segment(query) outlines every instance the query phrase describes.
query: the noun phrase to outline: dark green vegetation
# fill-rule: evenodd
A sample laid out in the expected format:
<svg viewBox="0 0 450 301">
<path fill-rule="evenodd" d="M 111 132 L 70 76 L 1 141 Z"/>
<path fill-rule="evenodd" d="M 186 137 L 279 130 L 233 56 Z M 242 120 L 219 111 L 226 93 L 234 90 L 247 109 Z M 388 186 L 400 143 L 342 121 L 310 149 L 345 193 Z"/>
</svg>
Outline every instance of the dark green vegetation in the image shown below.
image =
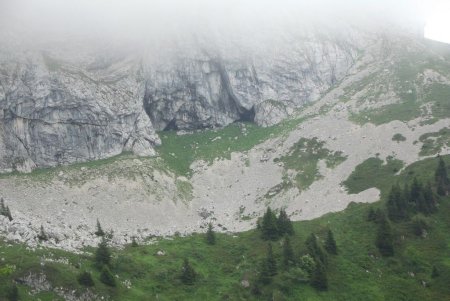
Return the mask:
<svg viewBox="0 0 450 301">
<path fill-rule="evenodd" d="M 450 147 L 450 128 L 444 128 L 434 133 L 429 133 L 422 135 L 419 139 L 423 144 L 420 153 L 421 156 L 430 156 L 438 154 L 444 146 Z"/>
<path fill-rule="evenodd" d="M 324 159 L 328 168 L 333 168 L 347 159 L 340 151 L 333 152 L 324 147 L 325 142 L 320 141 L 316 138 L 311 139 L 301 138 L 298 142 L 294 144 L 289 153 L 283 157 L 274 159 L 275 162 L 281 161 L 285 166 L 298 172 L 296 176 L 296 184 L 300 190 L 306 190 L 315 180 L 320 179 L 321 176 L 318 169 L 318 162 Z"/>
<path fill-rule="evenodd" d="M 80 273 L 89 272 L 95 285 L 89 289 L 114 300 L 126 301 L 131 300 L 418 300 L 447 300 L 449 295 L 450 263 L 448 256 L 450 249 L 450 197 L 436 197 L 437 211 L 428 215 L 412 213 L 409 219 L 389 222 L 388 237 L 391 241 L 394 252 L 385 258 L 377 246 L 378 237 L 383 236 L 379 220 L 368 221 L 368 212 L 372 211 L 376 219 L 381 209 L 386 210 L 386 201 L 393 184 L 411 187 L 415 177 L 422 183 L 435 182 L 443 175 L 443 171 L 435 172 L 439 161 L 433 157 L 408 166 L 399 176 L 392 172 L 384 173 L 379 172 L 380 164 L 373 164 L 374 171 L 367 166 L 358 172 L 361 177 L 370 178 L 383 193 L 382 201 L 375 204 L 352 204 L 343 212 L 328 214 L 315 220 L 293 223 L 294 233 L 287 241 L 283 237 L 272 243 L 270 251 L 267 241 L 262 240 L 260 229 L 237 234 L 235 238 L 230 235 L 216 233 L 216 245 L 209 245 L 205 240 L 205 234 L 195 234 L 186 238 L 176 237 L 172 240 L 160 240 L 157 244 L 149 245 L 128 246 L 123 250 L 112 250 L 108 268 L 114 277 L 115 287 L 105 283 L 106 278 L 95 262 L 95 250 L 87 249 L 91 254 L 77 255 L 57 250 L 41 249 L 31 250 L 22 245 L 0 241 L 0 257 L 5 258 L 0 264 L 0 300 L 5 300 L 14 288 L 13 281 L 31 273 L 44 273 L 53 287 L 64 287 L 70 290 L 84 291 L 87 284 L 80 284 Z M 19 300 L 63 300 L 52 292 L 41 292 L 34 296 L 29 295 L 29 288 L 23 284 L 17 283 Z M 327 253 L 331 228 L 338 252 L 337 256 Z M 184 282 L 185 258 L 192 269 L 193 281 Z M 259 281 L 264 265 L 270 278 L 266 285 Z M 58 259 L 66 258 L 69 263 L 40 260 L 44 257 Z M 446 170 L 448 176 L 450 162 L 450 156 L 445 156 Z M 165 256 L 156 255 L 159 250 L 164 250 Z M 131 281 L 131 288 L 127 288 L 127 280 Z"/>
<path fill-rule="evenodd" d="M 406 136 L 405 138 L 402 134 L 399 133 L 395 134 L 392 138 L 392 140 L 398 142 L 398 143 L 401 142 L 406 141 Z"/>
<path fill-rule="evenodd" d="M 372 187 L 375 187 L 381 189 L 392 183 L 392 179 L 403 167 L 403 162 L 392 157 L 388 157 L 385 162 L 379 158 L 370 158 L 358 165 L 346 181 L 342 182 L 345 186 L 350 194 L 356 194 Z"/>
</svg>

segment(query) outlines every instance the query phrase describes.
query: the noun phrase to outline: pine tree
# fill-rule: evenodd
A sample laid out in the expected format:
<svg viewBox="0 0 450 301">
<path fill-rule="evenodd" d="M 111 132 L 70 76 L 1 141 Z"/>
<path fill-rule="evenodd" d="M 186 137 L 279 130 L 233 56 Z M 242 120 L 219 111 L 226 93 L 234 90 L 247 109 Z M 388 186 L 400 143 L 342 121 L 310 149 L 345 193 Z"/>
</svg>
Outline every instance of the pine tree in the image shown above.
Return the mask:
<svg viewBox="0 0 450 301">
<path fill-rule="evenodd" d="M 435 179 L 437 187 L 437 192 L 440 196 L 444 196 L 448 194 L 450 189 L 450 180 L 448 176 L 447 168 L 445 163 L 441 156 L 439 156 L 439 161 L 438 166 L 435 172 Z"/>
<path fill-rule="evenodd" d="M 93 287 L 95 284 L 90 273 L 86 271 L 84 271 L 78 275 L 77 280 L 79 284 L 88 287 Z"/>
<path fill-rule="evenodd" d="M 5 215 L 6 211 L 6 208 L 5 203 L 3 198 L 0 198 L 0 215 Z"/>
<path fill-rule="evenodd" d="M 280 237 L 285 235 L 285 234 L 289 235 L 293 235 L 294 233 L 293 225 L 286 212 L 284 209 L 281 209 L 277 220 L 277 224 L 278 232 Z"/>
<path fill-rule="evenodd" d="M 386 205 L 388 215 L 391 220 L 396 221 L 400 221 L 406 219 L 408 215 L 407 209 L 407 203 L 404 197 L 404 194 L 399 185 L 395 185 L 391 188 Z"/>
<path fill-rule="evenodd" d="M 337 255 L 338 251 L 335 239 L 334 238 L 333 232 L 329 229 L 327 235 L 325 242 L 325 250 L 330 254 Z"/>
<path fill-rule="evenodd" d="M 207 232 L 206 233 L 206 242 L 210 245 L 215 245 L 216 241 L 216 239 L 215 234 L 213 230 L 213 226 L 212 223 L 209 223 Z"/>
<path fill-rule="evenodd" d="M 278 239 L 277 219 L 270 207 L 268 207 L 265 214 L 264 215 L 261 224 L 262 238 L 265 240 L 274 240 Z"/>
<path fill-rule="evenodd" d="M 283 264 L 286 269 L 287 269 L 293 265 L 295 264 L 295 258 L 293 250 L 291 245 L 289 236 L 285 236 L 283 243 Z"/>
<path fill-rule="evenodd" d="M 307 239 L 305 243 L 308 254 L 314 259 L 316 263 L 319 262 L 326 266 L 327 263 L 327 257 L 324 251 L 317 241 L 317 238 L 312 232 Z"/>
<path fill-rule="evenodd" d="M 96 236 L 103 236 L 101 237 L 105 236 L 105 232 L 104 232 L 98 219 L 97 220 L 96 229 L 97 229 L 95 233 Z"/>
<path fill-rule="evenodd" d="M 258 278 L 258 282 L 264 285 L 271 283 L 272 279 L 271 275 L 270 277 L 270 272 L 267 264 L 267 260 L 265 259 L 261 261 L 259 274 Z"/>
<path fill-rule="evenodd" d="M 393 236 L 392 229 L 387 218 L 388 217 L 383 216 L 380 222 L 379 227 L 377 233 L 376 241 L 376 245 L 378 248 L 382 256 L 393 256 L 394 254 L 394 249 L 393 242 L 394 240 Z"/>
<path fill-rule="evenodd" d="M 98 247 L 95 253 L 95 262 L 97 266 L 101 267 L 105 265 L 109 265 L 111 261 L 111 253 L 107 245 L 107 243 L 106 239 L 102 239 L 102 240 L 98 245 Z"/>
<path fill-rule="evenodd" d="M 421 201 L 422 196 L 423 198 L 423 189 L 422 184 L 418 181 L 417 177 L 415 177 L 412 184 L 410 192 L 410 202 L 415 208 L 416 211 L 417 209 L 418 205 Z"/>
<path fill-rule="evenodd" d="M 187 258 L 185 258 L 183 263 L 181 275 L 180 277 L 183 284 L 188 285 L 193 285 L 195 282 L 197 275 L 194 269 L 193 268 L 190 264 Z"/>
<path fill-rule="evenodd" d="M 100 281 L 106 285 L 111 287 L 115 287 L 116 286 L 116 282 L 114 277 L 109 268 L 106 264 L 102 268 L 100 276 Z"/>
<path fill-rule="evenodd" d="M 432 183 L 428 182 L 423 191 L 423 198 L 421 198 L 421 203 L 419 203 L 418 207 L 419 211 L 425 214 L 430 214 L 437 211 L 436 203 L 434 195 L 431 184 Z"/>
<path fill-rule="evenodd" d="M 310 281 L 312 286 L 318 290 L 323 291 L 327 290 L 328 286 L 328 280 L 325 267 L 322 263 L 318 262 L 320 263 L 316 263 L 316 266 L 312 273 Z"/>
<path fill-rule="evenodd" d="M 7 206 L 5 211 L 5 215 L 9 220 L 10 221 L 14 220 L 13 219 L 10 211 L 9 206 Z"/>
<path fill-rule="evenodd" d="M 48 237 L 46 233 L 45 232 L 43 225 L 41 225 L 40 232 L 40 233 L 37 237 L 39 241 L 47 241 L 48 239 Z"/>
<path fill-rule="evenodd" d="M 268 270 L 269 271 L 269 275 L 272 277 L 276 275 L 277 275 L 277 266 L 275 258 L 273 252 L 272 244 L 270 242 L 268 245 L 267 256 L 267 260 L 266 258 Z"/>
<path fill-rule="evenodd" d="M 17 287 L 16 284 L 13 284 L 13 285 L 10 289 L 8 293 L 7 297 L 9 301 L 18 301 L 19 299 L 19 292 Z"/>
<path fill-rule="evenodd" d="M 131 246 L 134 247 L 138 247 L 139 246 L 135 237 L 132 237 L 132 241 Z"/>
</svg>

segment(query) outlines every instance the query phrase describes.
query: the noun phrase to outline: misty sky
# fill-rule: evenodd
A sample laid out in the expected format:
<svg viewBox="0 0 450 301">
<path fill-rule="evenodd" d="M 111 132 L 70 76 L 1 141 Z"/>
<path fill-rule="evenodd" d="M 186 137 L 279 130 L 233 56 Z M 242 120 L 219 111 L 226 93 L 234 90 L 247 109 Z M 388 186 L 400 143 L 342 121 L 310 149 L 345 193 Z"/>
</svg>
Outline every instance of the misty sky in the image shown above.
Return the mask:
<svg viewBox="0 0 450 301">
<path fill-rule="evenodd" d="M 445 29 L 437 33 L 443 25 L 436 19 L 443 18 L 443 14 L 432 10 L 438 2 L 450 2 L 441 0 L 232 0 L 0 0 L 0 35 L 26 39 L 55 39 L 77 37 L 103 38 L 119 41 L 156 41 L 169 38 L 182 38 L 187 35 L 207 33 L 221 34 L 225 32 L 241 32 L 245 35 L 250 35 L 255 32 L 263 32 L 283 24 L 292 27 L 300 27 L 304 24 L 319 22 L 327 23 L 332 27 L 337 23 L 346 21 L 377 24 L 383 23 L 380 19 L 384 18 L 404 24 L 415 24 L 420 26 L 428 22 L 429 35 L 445 36 Z"/>
</svg>

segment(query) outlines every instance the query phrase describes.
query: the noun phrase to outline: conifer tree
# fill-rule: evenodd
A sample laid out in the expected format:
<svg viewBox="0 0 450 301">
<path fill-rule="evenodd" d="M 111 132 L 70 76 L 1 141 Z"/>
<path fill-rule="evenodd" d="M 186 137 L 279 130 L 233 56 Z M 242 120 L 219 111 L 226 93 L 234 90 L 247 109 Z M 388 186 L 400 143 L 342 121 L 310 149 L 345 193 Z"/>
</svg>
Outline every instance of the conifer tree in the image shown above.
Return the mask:
<svg viewBox="0 0 450 301">
<path fill-rule="evenodd" d="M 444 196 L 448 194 L 450 189 L 450 180 L 448 176 L 447 168 L 445 163 L 441 156 L 439 156 L 439 161 L 438 166 L 435 172 L 435 179 L 437 187 L 437 192 L 440 196 Z"/>
<path fill-rule="evenodd" d="M 407 209 L 407 203 L 404 197 L 404 194 L 401 189 L 399 185 L 395 185 L 391 188 L 386 205 L 388 215 L 391 220 L 396 221 L 400 221 L 406 219 L 408 215 Z"/>
<path fill-rule="evenodd" d="M 329 228 L 325 242 L 325 250 L 330 254 L 337 255 L 338 251 L 335 239 L 334 238 L 333 232 Z"/>
<path fill-rule="evenodd" d="M 259 274 L 258 277 L 258 282 L 264 285 L 271 283 L 272 279 L 272 278 L 270 275 L 269 269 L 267 264 L 267 260 L 265 259 L 261 261 Z"/>
<path fill-rule="evenodd" d="M 213 226 L 212 223 L 209 223 L 207 232 L 206 233 L 206 242 L 210 245 L 215 245 L 216 241 L 216 239 L 215 234 L 213 230 Z"/>
<path fill-rule="evenodd" d="M 318 262 L 320 263 L 316 263 L 316 266 L 312 273 L 310 281 L 312 286 L 316 289 L 320 291 L 324 291 L 327 290 L 328 286 L 328 280 L 325 267 L 322 263 Z"/>
<path fill-rule="evenodd" d="M 105 236 L 105 232 L 104 232 L 98 219 L 97 218 L 96 230 L 95 235 L 99 236 L 103 236 L 101 237 Z"/>
<path fill-rule="evenodd" d="M 5 211 L 5 215 L 9 220 L 10 221 L 14 220 L 13 219 L 10 211 L 9 206 L 7 206 Z"/>
<path fill-rule="evenodd" d="M 48 237 L 46 233 L 45 232 L 43 225 L 41 225 L 40 232 L 40 234 L 36 237 L 40 240 L 38 241 L 47 241 L 48 239 Z"/>
<path fill-rule="evenodd" d="M 293 265 L 295 264 L 295 258 L 293 250 L 291 245 L 289 236 L 285 236 L 283 243 L 283 264 L 286 269 L 287 269 Z"/>
<path fill-rule="evenodd" d="M 101 267 L 105 265 L 109 265 L 111 261 L 111 253 L 108 247 L 106 239 L 103 238 L 101 242 L 98 245 L 98 247 L 95 253 L 95 262 L 97 266 Z"/>
<path fill-rule="evenodd" d="M 269 271 L 269 275 L 272 277 L 276 275 L 277 275 L 277 266 L 275 258 L 273 252 L 272 244 L 270 242 L 268 245 L 267 256 L 267 260 L 266 258 L 268 270 Z"/>
<path fill-rule="evenodd" d="M 0 215 L 5 215 L 6 211 L 6 208 L 5 203 L 3 198 L 0 198 Z"/>
<path fill-rule="evenodd" d="M 278 239 L 277 219 L 270 207 L 268 207 L 265 214 L 264 215 L 261 224 L 262 238 L 265 240 L 274 240 Z"/>
<path fill-rule="evenodd" d="M 394 248 L 393 244 L 394 240 L 393 236 L 392 229 L 386 216 L 382 216 L 378 229 L 377 234 L 376 241 L 376 245 L 380 252 L 382 256 L 393 256 L 394 254 Z"/>
<path fill-rule="evenodd" d="M 194 269 L 193 268 L 190 264 L 187 258 L 185 258 L 183 263 L 181 275 L 180 277 L 183 284 L 188 285 L 193 285 L 195 282 L 197 275 Z"/>
<path fill-rule="evenodd" d="M 100 281 L 106 285 L 111 287 L 115 287 L 116 286 L 116 282 L 114 277 L 109 268 L 106 264 L 102 268 L 100 276 Z"/>
<path fill-rule="evenodd" d="M 326 266 L 327 263 L 327 257 L 324 251 L 317 241 L 317 238 L 312 232 L 307 239 L 305 243 L 308 254 L 314 259 L 316 263 L 319 262 Z"/>
<path fill-rule="evenodd" d="M 415 177 L 411 186 L 410 195 L 410 201 L 417 211 L 418 204 L 419 204 L 421 200 L 420 200 L 423 196 L 423 189 L 422 184 L 418 181 L 417 177 Z"/>
<path fill-rule="evenodd" d="M 134 247 L 138 247 L 139 246 L 135 237 L 132 237 L 132 241 L 131 246 Z"/>
<path fill-rule="evenodd" d="M 285 209 L 280 209 L 280 211 L 279 216 L 277 220 L 277 224 L 278 232 L 280 237 L 285 235 L 285 234 L 289 235 L 293 235 L 294 233 L 293 225 L 286 212 Z"/>
<path fill-rule="evenodd" d="M 424 188 L 423 193 L 423 197 L 420 202 L 418 207 L 419 211 L 425 214 L 430 214 L 436 211 L 437 210 L 436 203 L 434 195 L 431 184 L 429 181 L 428 183 Z"/>
<path fill-rule="evenodd" d="M 16 284 L 13 284 L 13 285 L 10 289 L 7 295 L 8 300 L 11 301 L 18 301 L 19 299 L 19 292 Z"/>
<path fill-rule="evenodd" d="M 77 280 L 79 284 L 88 287 L 93 287 L 95 284 L 90 273 L 86 271 L 84 271 L 78 275 Z"/>
</svg>

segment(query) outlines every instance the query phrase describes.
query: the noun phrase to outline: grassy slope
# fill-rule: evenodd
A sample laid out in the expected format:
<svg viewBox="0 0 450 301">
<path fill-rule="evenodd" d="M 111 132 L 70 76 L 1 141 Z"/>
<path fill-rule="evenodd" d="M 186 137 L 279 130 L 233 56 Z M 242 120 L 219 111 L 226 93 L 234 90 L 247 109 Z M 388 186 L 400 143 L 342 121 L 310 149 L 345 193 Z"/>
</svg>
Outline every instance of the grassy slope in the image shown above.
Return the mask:
<svg viewBox="0 0 450 301">
<path fill-rule="evenodd" d="M 169 168 L 177 174 L 188 176 L 191 174 L 190 165 L 196 160 L 204 160 L 209 163 L 218 158 L 230 158 L 232 152 L 244 152 L 249 150 L 256 145 L 263 142 L 269 138 L 285 134 L 292 130 L 305 119 L 298 118 L 292 118 L 281 122 L 279 125 L 263 128 L 250 123 L 235 123 L 220 129 L 209 129 L 195 132 L 191 134 L 178 136 L 176 132 L 159 132 L 163 144 L 157 150 L 159 154 Z"/>
<path fill-rule="evenodd" d="M 250 290 L 241 287 L 239 283 L 246 276 L 252 281 L 257 263 L 264 257 L 266 245 L 259 237 L 259 233 L 254 230 L 232 236 L 223 234 L 218 236 L 218 245 L 210 246 L 205 244 L 203 235 L 199 234 L 171 240 L 162 240 L 156 245 L 133 247 L 115 251 L 113 270 L 121 279 L 131 279 L 132 289 L 127 289 L 122 285 L 115 289 L 106 288 L 98 280 L 98 274 L 87 256 L 78 256 L 60 251 L 50 250 L 26 251 L 24 247 L 17 244 L 7 247 L 5 242 L 0 243 L 0 257 L 5 258 L 0 264 L 0 269 L 7 264 L 17 265 L 17 269 L 9 276 L 0 276 L 0 300 L 10 279 L 24 275 L 31 271 L 45 271 L 54 285 L 77 288 L 75 277 L 78 271 L 75 265 L 81 263 L 82 269 L 94 271 L 97 292 L 112 295 L 114 300 L 265 300 L 251 296 Z M 379 257 L 374 242 L 376 225 L 366 221 L 366 214 L 369 206 L 380 206 L 380 204 L 352 204 L 343 212 L 329 214 L 318 219 L 295 223 L 296 233 L 292 241 L 295 251 L 300 254 L 303 248 L 303 243 L 309 233 L 317 233 L 322 240 L 327 227 L 333 228 L 340 252 L 339 256 L 331 257 L 329 275 L 330 288 L 328 292 L 318 293 L 305 283 L 278 285 L 275 300 L 446 300 L 450 294 L 450 288 L 446 282 L 450 276 L 450 261 L 447 255 L 450 251 L 450 219 L 450 198 L 441 201 L 439 212 L 427 218 L 432 227 L 426 239 L 416 238 L 412 233 L 407 222 L 396 226 L 396 256 L 388 259 Z M 432 177 L 436 164 L 436 159 L 429 159 L 408 166 L 399 177 L 393 174 L 375 173 L 376 186 L 385 191 L 395 181 L 410 180 L 415 174 L 424 179 Z M 199 281 L 192 287 L 181 285 L 178 277 L 183 257 L 188 257 L 199 274 Z M 47 263 L 43 268 L 40 264 L 39 256 L 53 252 L 56 257 L 67 257 L 71 264 Z M 432 265 L 438 266 L 441 274 L 438 278 L 430 279 Z M 26 294 L 26 287 L 19 286 L 24 300 L 37 300 Z M 373 177 L 373 170 L 367 167 L 360 177 Z M 40 294 L 41 301 L 54 300 L 54 295 Z M 279 259 L 281 252 L 280 244 L 274 243 L 275 254 Z M 164 250 L 167 256 L 155 256 L 157 250 Z M 422 287 L 421 280 L 427 281 L 429 287 Z M 450 156 L 446 156 L 447 163 L 450 167 Z M 389 180 L 380 181 L 380 176 Z"/>
<path fill-rule="evenodd" d="M 418 50 L 405 52 L 403 48 L 396 50 L 401 52 L 394 60 L 394 63 L 387 73 L 378 72 L 370 75 L 346 90 L 345 98 L 347 99 L 365 87 L 369 90 L 360 101 L 365 101 L 368 97 L 376 102 L 381 94 L 381 87 L 391 87 L 401 101 L 375 109 L 368 109 L 358 113 L 352 114 L 350 119 L 355 122 L 361 124 L 370 122 L 376 125 L 387 123 L 394 120 L 407 121 L 414 119 L 421 116 L 426 117 L 428 123 L 432 123 L 442 118 L 446 118 L 450 117 L 450 86 L 437 83 L 425 86 L 420 74 L 429 69 L 433 70 L 447 77 L 450 75 L 450 65 L 445 58 L 440 58 L 435 54 L 447 55 L 450 50 L 449 46 L 438 45 L 434 43 L 428 43 L 426 50 L 422 51 Z M 421 107 L 426 103 L 431 104 L 432 116 L 427 116 L 427 112 Z"/>
</svg>

